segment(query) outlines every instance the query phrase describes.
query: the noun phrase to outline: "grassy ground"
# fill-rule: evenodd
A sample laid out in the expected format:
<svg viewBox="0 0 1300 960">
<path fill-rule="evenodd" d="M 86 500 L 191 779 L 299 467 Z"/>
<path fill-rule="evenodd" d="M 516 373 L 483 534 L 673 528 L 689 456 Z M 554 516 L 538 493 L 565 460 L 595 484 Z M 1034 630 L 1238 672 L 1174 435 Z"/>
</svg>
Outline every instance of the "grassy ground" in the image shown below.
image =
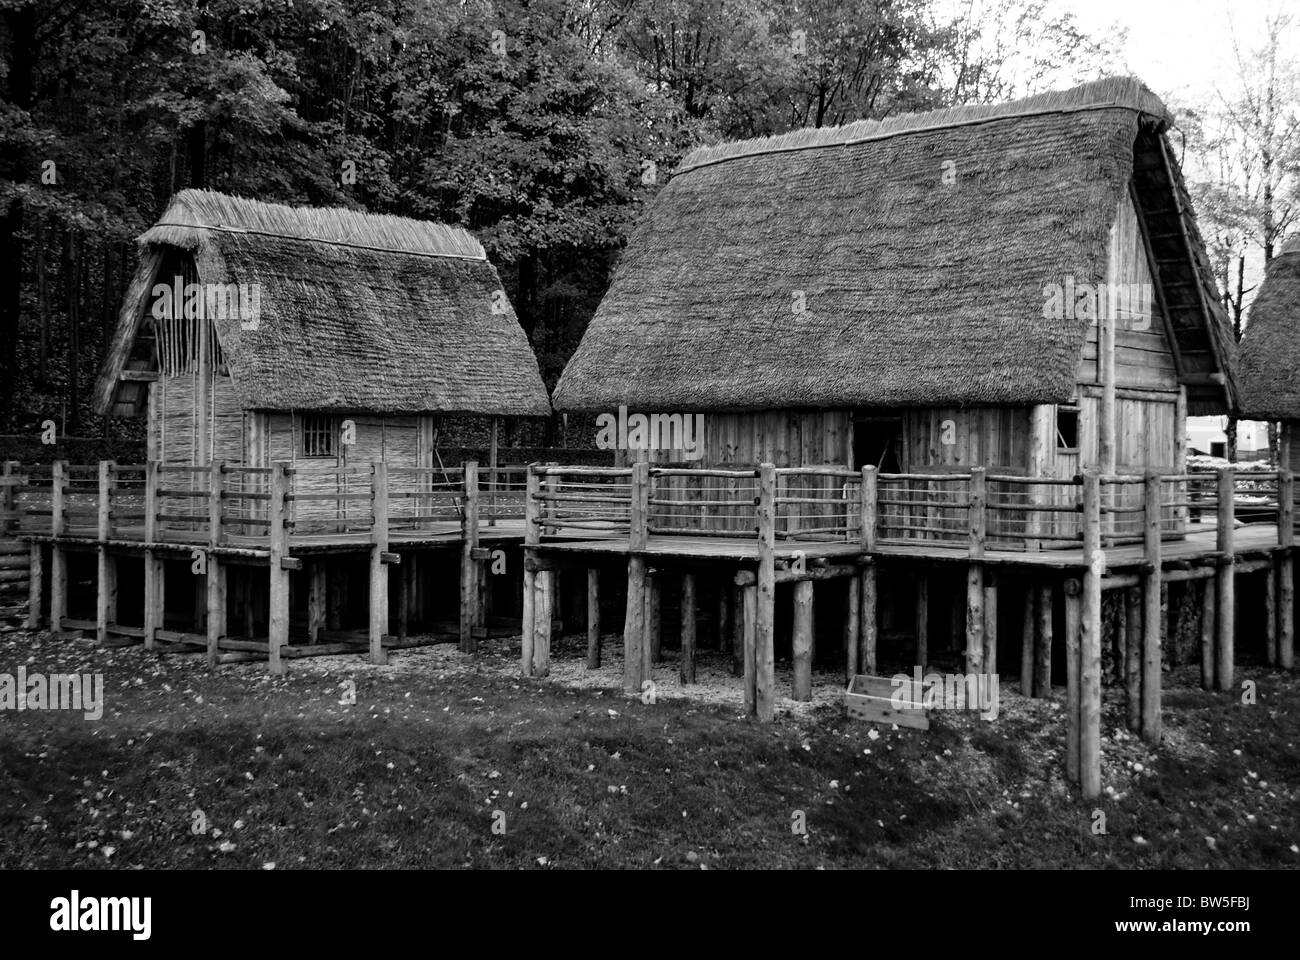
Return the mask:
<svg viewBox="0 0 1300 960">
<path fill-rule="evenodd" d="M 0 638 L 0 671 L 103 672 L 107 707 L 97 723 L 67 712 L 0 712 L 0 868 L 41 867 L 632 867 L 636 868 L 853 867 L 1294 867 L 1300 864 L 1299 678 L 1245 667 L 1239 679 L 1256 681 L 1258 703 L 1201 692 L 1184 670 L 1166 678 L 1165 742 L 1155 751 L 1120 731 L 1122 703 L 1109 690 L 1104 721 L 1105 801 L 1086 805 L 1061 781 L 1064 715 L 1058 702 L 1022 700 L 1006 683 L 997 721 L 944 713 L 929 733 L 875 728 L 843 719 L 834 705 L 836 678 L 825 675 L 818 706 L 787 710 L 766 728 L 739 716 L 737 688 L 717 703 L 668 696 L 673 664 L 663 666 L 666 695 L 647 705 L 600 684 L 617 666 L 582 685 L 517 679 L 511 646 L 502 642 L 469 659 L 446 645 L 394 654 L 392 667 L 375 668 L 348 657 L 292 662 L 288 679 L 272 680 L 259 664 L 209 671 L 198 657 L 165 657 L 22 633 Z M 576 651 L 560 646 L 556 674 L 580 674 Z M 1093 833 L 1097 809 L 1105 816 L 1105 833 Z"/>
</svg>

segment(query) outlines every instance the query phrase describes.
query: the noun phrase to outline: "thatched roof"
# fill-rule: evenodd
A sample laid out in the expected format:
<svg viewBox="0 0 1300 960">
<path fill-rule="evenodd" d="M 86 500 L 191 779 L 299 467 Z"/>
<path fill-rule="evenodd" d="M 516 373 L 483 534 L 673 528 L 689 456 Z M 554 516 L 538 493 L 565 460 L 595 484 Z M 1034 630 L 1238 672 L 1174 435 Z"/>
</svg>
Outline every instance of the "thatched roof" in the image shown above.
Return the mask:
<svg viewBox="0 0 1300 960">
<path fill-rule="evenodd" d="M 346 210 L 295 208 L 196 190 L 178 192 L 158 222 L 141 236 L 142 266 L 128 295 L 97 390 L 100 410 L 112 410 L 135 342 L 147 320 L 153 283 L 172 283 L 171 269 L 163 269 L 168 250 L 191 254 L 202 284 L 260 284 L 260 313 L 254 330 L 234 317 L 213 319 L 242 406 L 247 409 L 330 409 L 390 413 L 451 412 L 502 415 L 546 415 L 550 409 L 536 359 L 481 245 L 465 230 L 440 224 Z"/>
<path fill-rule="evenodd" d="M 1300 235 L 1290 241 L 1268 266 L 1265 280 L 1251 307 L 1242 340 L 1239 368 L 1240 390 L 1239 412 L 1246 417 L 1270 420 L 1300 420 Z"/>
<path fill-rule="evenodd" d="M 690 154 L 638 224 L 605 297 L 553 395 L 558 409 L 605 409 L 621 404 L 643 409 L 734 410 L 872 405 L 1019 404 L 1065 401 L 1073 392 L 1089 320 L 1044 319 L 1044 284 L 1104 280 L 1109 232 L 1134 173 L 1138 143 L 1155 159 L 1141 170 L 1141 205 L 1154 215 L 1178 211 L 1160 234 L 1180 238 L 1180 252 L 1164 270 L 1186 274 L 1189 300 L 1176 320 L 1190 366 L 1203 381 L 1192 407 L 1225 407 L 1225 319 L 1215 303 L 1206 306 L 1193 280 L 1214 289 L 1208 266 L 1189 254 L 1177 224 L 1183 219 L 1193 247 L 1201 246 L 1194 221 L 1180 204 L 1181 186 L 1168 176 L 1160 147 L 1169 116 L 1158 98 L 1139 82 L 1128 78 L 1097 82 L 1008 104 L 966 107 L 702 148 Z"/>
</svg>

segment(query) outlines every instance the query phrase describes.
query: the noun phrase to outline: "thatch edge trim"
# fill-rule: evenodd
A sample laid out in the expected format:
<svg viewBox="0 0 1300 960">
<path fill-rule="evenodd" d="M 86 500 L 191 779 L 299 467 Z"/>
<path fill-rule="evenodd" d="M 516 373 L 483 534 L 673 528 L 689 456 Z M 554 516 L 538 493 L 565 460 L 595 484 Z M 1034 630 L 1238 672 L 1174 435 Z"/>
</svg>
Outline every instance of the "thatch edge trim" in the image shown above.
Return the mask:
<svg viewBox="0 0 1300 960">
<path fill-rule="evenodd" d="M 189 224 L 160 221 L 139 237 L 136 242 L 142 246 L 150 244 L 167 244 L 191 251 L 202 243 L 201 233 L 208 231 L 260 236 L 276 239 L 310 243 L 317 243 L 395 255 L 414 256 L 460 260 L 470 262 L 482 262 L 487 260 L 486 254 L 475 256 L 445 252 L 422 251 L 355 243 L 349 241 L 302 236 L 280 232 L 205 224 Z"/>
</svg>

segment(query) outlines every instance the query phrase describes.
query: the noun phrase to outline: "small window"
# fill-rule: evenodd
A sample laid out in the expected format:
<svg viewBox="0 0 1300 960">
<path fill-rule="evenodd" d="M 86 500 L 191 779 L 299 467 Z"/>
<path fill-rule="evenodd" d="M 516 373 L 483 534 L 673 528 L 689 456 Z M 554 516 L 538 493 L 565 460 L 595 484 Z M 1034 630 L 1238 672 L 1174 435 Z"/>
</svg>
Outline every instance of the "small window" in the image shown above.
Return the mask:
<svg viewBox="0 0 1300 960">
<path fill-rule="evenodd" d="M 301 456 L 306 458 L 315 457 L 333 457 L 337 455 L 336 428 L 334 418 L 328 415 L 306 414 L 301 417 Z"/>
<path fill-rule="evenodd" d="M 1076 452 L 1079 447 L 1079 408 L 1074 406 L 1058 406 L 1056 421 L 1056 444 L 1058 452 Z"/>
</svg>

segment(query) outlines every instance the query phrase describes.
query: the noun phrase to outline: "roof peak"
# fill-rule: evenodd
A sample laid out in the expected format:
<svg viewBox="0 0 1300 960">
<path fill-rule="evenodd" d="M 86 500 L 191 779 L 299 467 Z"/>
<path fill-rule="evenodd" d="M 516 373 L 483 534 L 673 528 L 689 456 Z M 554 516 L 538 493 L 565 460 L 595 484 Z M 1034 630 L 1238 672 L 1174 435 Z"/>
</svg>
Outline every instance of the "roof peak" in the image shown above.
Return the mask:
<svg viewBox="0 0 1300 960">
<path fill-rule="evenodd" d="M 393 253 L 481 260 L 487 259 L 481 244 L 465 229 L 440 223 L 342 208 L 297 207 L 264 202 L 203 189 L 186 189 L 175 194 L 156 224 L 138 238 L 141 244 L 158 243 L 194 249 L 208 232 L 243 233 L 316 242 Z"/>
<path fill-rule="evenodd" d="M 1044 114 L 1120 108 L 1154 116 L 1166 122 L 1171 118 L 1163 101 L 1135 76 L 1102 78 L 1062 91 L 1052 91 L 998 104 L 973 104 L 899 115 L 878 120 L 859 120 L 837 127 L 805 128 L 767 137 L 730 141 L 698 147 L 686 156 L 677 170 L 678 175 L 697 168 L 743 157 L 846 145 L 902 135 Z"/>
</svg>

